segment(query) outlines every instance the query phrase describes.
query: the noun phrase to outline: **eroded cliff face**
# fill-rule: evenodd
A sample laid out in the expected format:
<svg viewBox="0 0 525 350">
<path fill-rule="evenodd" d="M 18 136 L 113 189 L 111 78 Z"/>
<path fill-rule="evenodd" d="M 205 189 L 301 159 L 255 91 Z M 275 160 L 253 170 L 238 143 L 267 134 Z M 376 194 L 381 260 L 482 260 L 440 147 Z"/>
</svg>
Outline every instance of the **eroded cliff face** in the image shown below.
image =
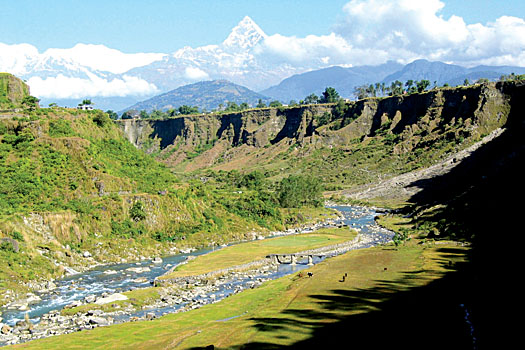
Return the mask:
<svg viewBox="0 0 525 350">
<path fill-rule="evenodd" d="M 173 165 L 177 165 L 190 159 L 197 163 L 197 168 L 213 164 L 217 159 L 206 161 L 206 155 L 223 153 L 229 150 L 241 147 L 264 148 L 284 142 L 301 144 L 307 138 L 312 136 L 316 126 L 315 117 L 325 113 L 332 114 L 333 105 L 312 105 L 285 109 L 269 108 L 219 115 L 210 115 L 188 116 L 162 120 L 124 120 L 119 122 L 122 129 L 127 139 L 137 147 L 142 149 L 149 153 L 159 154 L 159 158 Z"/>
<path fill-rule="evenodd" d="M 182 171 L 213 167 L 226 170 L 274 161 L 277 154 L 285 152 L 291 147 L 341 147 L 379 135 L 390 137 L 395 144 L 394 153 L 401 154 L 412 151 L 423 142 L 430 144 L 436 139 L 445 138 L 462 140 L 479 138 L 504 125 L 511 108 L 511 94 L 522 93 L 523 86 L 518 84 L 484 84 L 465 87 L 438 89 L 418 94 L 378 98 L 371 98 L 349 103 L 343 106 L 334 104 L 304 106 L 287 108 L 271 108 L 251 110 L 233 114 L 189 116 L 163 120 L 125 120 L 118 122 L 130 142 L 149 153 L 157 154 L 160 159 Z"/>
</svg>

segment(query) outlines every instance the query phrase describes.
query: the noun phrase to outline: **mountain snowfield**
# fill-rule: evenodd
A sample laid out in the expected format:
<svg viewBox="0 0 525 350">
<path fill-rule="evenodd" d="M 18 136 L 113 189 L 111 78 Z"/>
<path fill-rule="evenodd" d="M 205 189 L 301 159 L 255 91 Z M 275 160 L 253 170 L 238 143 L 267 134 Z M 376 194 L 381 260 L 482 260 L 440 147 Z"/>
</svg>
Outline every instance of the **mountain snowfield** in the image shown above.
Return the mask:
<svg viewBox="0 0 525 350">
<path fill-rule="evenodd" d="M 102 108 L 99 100 L 117 110 L 129 105 L 131 101 L 139 101 L 166 91 L 191 83 L 204 80 L 226 79 L 254 90 L 260 90 L 276 84 L 290 75 L 322 67 L 325 63 L 302 66 L 278 61 L 266 54 L 267 49 L 263 47 L 268 35 L 247 15 L 234 27 L 229 35 L 221 44 L 198 47 L 184 47 L 171 54 L 155 53 L 124 53 L 106 46 L 80 43 L 69 49 L 49 49 L 42 53 L 30 44 L 9 45 L 0 43 L 0 71 L 6 71 L 24 79 L 30 85 L 32 94 L 42 99 L 43 103 L 56 102 L 73 103 L 73 99 L 91 98 Z M 118 97 L 128 97 L 120 103 Z"/>
</svg>

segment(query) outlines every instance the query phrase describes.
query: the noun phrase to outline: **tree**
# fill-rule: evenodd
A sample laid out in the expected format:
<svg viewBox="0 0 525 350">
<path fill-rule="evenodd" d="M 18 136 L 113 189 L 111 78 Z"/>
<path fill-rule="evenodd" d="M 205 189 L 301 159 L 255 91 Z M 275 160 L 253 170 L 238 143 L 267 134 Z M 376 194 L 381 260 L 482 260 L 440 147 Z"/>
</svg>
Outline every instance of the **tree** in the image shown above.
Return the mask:
<svg viewBox="0 0 525 350">
<path fill-rule="evenodd" d="M 395 80 L 397 81 L 392 82 L 390 88 L 390 96 L 399 95 L 401 95 L 403 92 L 403 84 L 401 81 Z"/>
<path fill-rule="evenodd" d="M 407 86 L 407 91 L 409 94 L 414 93 L 418 90 L 417 89 L 414 85 L 414 81 L 411 79 L 409 79 L 405 84 L 406 88 Z"/>
<path fill-rule="evenodd" d="M 100 110 L 96 110 L 95 114 L 92 119 L 99 127 L 103 127 L 110 123 L 112 121 L 111 120 L 108 115 Z"/>
<path fill-rule="evenodd" d="M 367 97 L 368 97 L 368 89 L 366 85 L 362 85 L 354 88 L 354 94 L 357 98 L 358 99 L 363 99 Z"/>
<path fill-rule="evenodd" d="M 130 110 L 130 111 L 123 112 L 122 116 L 121 114 L 121 119 L 125 120 L 128 119 L 133 119 L 133 116 L 135 111 Z"/>
<path fill-rule="evenodd" d="M 148 119 L 149 117 L 148 112 L 147 114 L 146 110 L 141 110 L 139 115 L 141 119 Z"/>
<path fill-rule="evenodd" d="M 347 105 L 343 99 L 340 99 L 336 104 L 333 111 L 333 115 L 337 118 L 341 118 L 345 116 L 347 109 L 348 111 L 348 107 Z"/>
<path fill-rule="evenodd" d="M 107 110 L 106 113 L 108 114 L 109 118 L 113 120 L 117 120 L 118 118 L 118 114 L 115 112 L 111 110 Z"/>
<path fill-rule="evenodd" d="M 194 107 L 186 105 L 183 105 L 178 108 L 178 112 L 181 114 L 185 115 L 194 114 L 198 114 L 198 107 Z"/>
<path fill-rule="evenodd" d="M 37 98 L 29 95 L 24 97 L 21 102 L 22 105 L 29 110 L 32 111 L 37 108 L 38 108 L 38 102 L 41 101 Z"/>
<path fill-rule="evenodd" d="M 78 105 L 91 105 L 93 104 L 91 100 L 89 99 L 84 99 L 81 104 Z"/>
<path fill-rule="evenodd" d="M 263 99 L 259 99 L 258 101 L 258 105 L 257 103 L 256 108 L 263 108 L 267 107 L 265 103 L 261 100 Z"/>
<path fill-rule="evenodd" d="M 466 78 L 464 81 L 463 85 L 465 86 L 469 86 L 470 84 L 469 80 Z"/>
<path fill-rule="evenodd" d="M 131 219 L 137 222 L 138 221 L 144 220 L 146 217 L 146 213 L 144 210 L 144 206 L 142 202 L 140 201 L 136 201 L 131 208 L 129 212 Z"/>
<path fill-rule="evenodd" d="M 289 177 L 281 180 L 277 193 L 280 205 L 286 208 L 297 208 L 307 206 L 319 207 L 323 204 L 321 180 L 310 176 L 294 175 L 290 175 Z"/>
<path fill-rule="evenodd" d="M 242 102 L 239 107 L 241 111 L 242 110 L 245 110 L 250 108 L 251 107 L 247 104 L 249 103 L 243 102 Z"/>
<path fill-rule="evenodd" d="M 317 104 L 319 101 L 319 97 L 313 93 L 304 98 L 304 104 Z"/>
<path fill-rule="evenodd" d="M 373 84 L 371 84 L 367 87 L 367 91 L 368 95 L 372 97 L 376 97 L 376 90 Z"/>
<path fill-rule="evenodd" d="M 431 84 L 429 80 L 423 80 L 416 82 L 417 90 L 420 93 L 426 90 L 430 84 Z"/>
<path fill-rule="evenodd" d="M 269 107 L 281 107 L 282 105 L 282 103 L 280 101 L 276 100 L 272 101 L 271 101 L 269 105 Z"/>
<path fill-rule="evenodd" d="M 320 103 L 332 103 L 337 102 L 340 98 L 340 97 L 337 91 L 332 87 L 327 87 L 323 93 L 321 94 L 323 95 L 320 100 Z"/>
<path fill-rule="evenodd" d="M 247 174 L 243 175 L 238 183 L 238 187 L 244 187 L 248 189 L 257 190 L 266 187 L 266 179 L 265 175 L 261 172 L 256 170 Z"/>
<path fill-rule="evenodd" d="M 228 112 L 232 112 L 239 111 L 240 109 L 240 107 L 236 103 L 232 101 L 228 101 L 224 110 L 224 111 Z"/>
<path fill-rule="evenodd" d="M 387 93 L 387 88 L 385 83 L 383 81 L 380 86 L 382 96 L 385 96 Z"/>
</svg>

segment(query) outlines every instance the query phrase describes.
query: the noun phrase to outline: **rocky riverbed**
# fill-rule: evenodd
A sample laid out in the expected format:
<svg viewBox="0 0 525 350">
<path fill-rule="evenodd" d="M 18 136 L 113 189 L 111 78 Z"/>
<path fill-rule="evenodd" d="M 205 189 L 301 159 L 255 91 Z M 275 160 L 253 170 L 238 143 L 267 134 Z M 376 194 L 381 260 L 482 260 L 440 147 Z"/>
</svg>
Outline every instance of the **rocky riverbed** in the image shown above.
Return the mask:
<svg viewBox="0 0 525 350">
<path fill-rule="evenodd" d="M 124 307 L 117 302 L 128 298 L 120 293 L 122 289 L 105 290 L 97 295 L 95 291 L 91 293 L 77 293 L 80 297 L 73 297 L 71 302 L 64 306 L 64 310 L 84 305 L 92 305 L 72 315 L 66 315 L 57 309 L 49 310 L 36 317 L 30 318 L 28 312 L 23 319 L 19 318 L 13 323 L 0 323 L 0 345 L 12 344 L 45 337 L 69 333 L 128 321 L 151 320 L 165 314 L 188 311 L 210 303 L 217 302 L 228 296 L 250 288 L 255 288 L 266 281 L 299 271 L 310 266 L 301 261 L 296 265 L 273 263 L 269 258 L 197 276 L 181 277 L 157 285 L 158 297 L 137 309 L 130 305 Z M 335 245 L 320 248 L 299 253 L 315 255 L 313 263 L 317 263 L 328 257 L 342 254 L 350 250 L 363 248 L 385 243 L 391 240 L 393 233 L 376 225 L 374 219 L 376 212 L 368 207 L 334 207 L 344 215 L 340 219 L 327 222 L 298 230 L 291 230 L 284 232 L 275 232 L 272 236 L 277 236 L 312 231 L 319 228 L 347 225 L 357 230 L 359 234 L 354 240 Z M 149 262 L 150 265 L 139 264 L 131 267 L 114 266 L 103 270 L 102 275 L 107 276 L 125 275 L 131 271 L 135 277 L 132 287 L 123 283 L 128 289 L 143 288 L 156 283 L 150 279 L 152 269 L 159 269 L 157 276 L 195 256 L 189 253 L 185 256 L 166 265 L 162 259 Z M 9 306 L 20 311 L 31 311 L 31 305 L 40 302 L 45 294 L 40 295 L 29 293 L 26 298 Z M 53 283 L 46 293 L 59 293 L 57 284 Z M 111 311 L 104 311 L 99 308 L 108 303 L 111 307 Z M 148 277 L 139 277 L 145 273 Z"/>
</svg>

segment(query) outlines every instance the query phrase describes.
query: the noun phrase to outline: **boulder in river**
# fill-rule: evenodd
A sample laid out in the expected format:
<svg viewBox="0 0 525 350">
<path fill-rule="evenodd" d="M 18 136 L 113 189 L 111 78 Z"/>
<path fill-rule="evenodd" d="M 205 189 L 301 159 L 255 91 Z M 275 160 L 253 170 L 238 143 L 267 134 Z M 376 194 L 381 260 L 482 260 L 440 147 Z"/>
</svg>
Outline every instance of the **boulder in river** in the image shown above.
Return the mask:
<svg viewBox="0 0 525 350">
<path fill-rule="evenodd" d="M 110 324 L 111 322 L 107 319 L 103 317 L 93 316 L 92 316 L 88 318 L 88 322 L 91 324 L 92 324 L 100 326 L 106 326 Z"/>
<path fill-rule="evenodd" d="M 134 283 L 144 283 L 148 282 L 148 279 L 145 277 L 140 277 L 138 278 L 133 280 Z"/>
<path fill-rule="evenodd" d="M 132 268 L 127 268 L 126 271 L 128 271 L 138 273 L 149 272 L 150 270 L 150 268 L 146 267 L 130 267 Z"/>
<path fill-rule="evenodd" d="M 9 325 L 5 324 L 0 324 L 0 333 L 4 334 L 8 334 L 10 333 L 12 329 Z"/>
<path fill-rule="evenodd" d="M 94 295 L 89 295 L 85 297 L 84 301 L 87 303 L 92 303 L 96 301 L 96 296 Z"/>
<path fill-rule="evenodd" d="M 126 300 L 129 298 L 128 297 L 120 293 L 114 293 L 116 294 L 112 294 L 106 297 L 101 298 L 95 301 L 96 304 L 101 305 L 105 304 L 110 303 L 121 300 Z"/>
</svg>

